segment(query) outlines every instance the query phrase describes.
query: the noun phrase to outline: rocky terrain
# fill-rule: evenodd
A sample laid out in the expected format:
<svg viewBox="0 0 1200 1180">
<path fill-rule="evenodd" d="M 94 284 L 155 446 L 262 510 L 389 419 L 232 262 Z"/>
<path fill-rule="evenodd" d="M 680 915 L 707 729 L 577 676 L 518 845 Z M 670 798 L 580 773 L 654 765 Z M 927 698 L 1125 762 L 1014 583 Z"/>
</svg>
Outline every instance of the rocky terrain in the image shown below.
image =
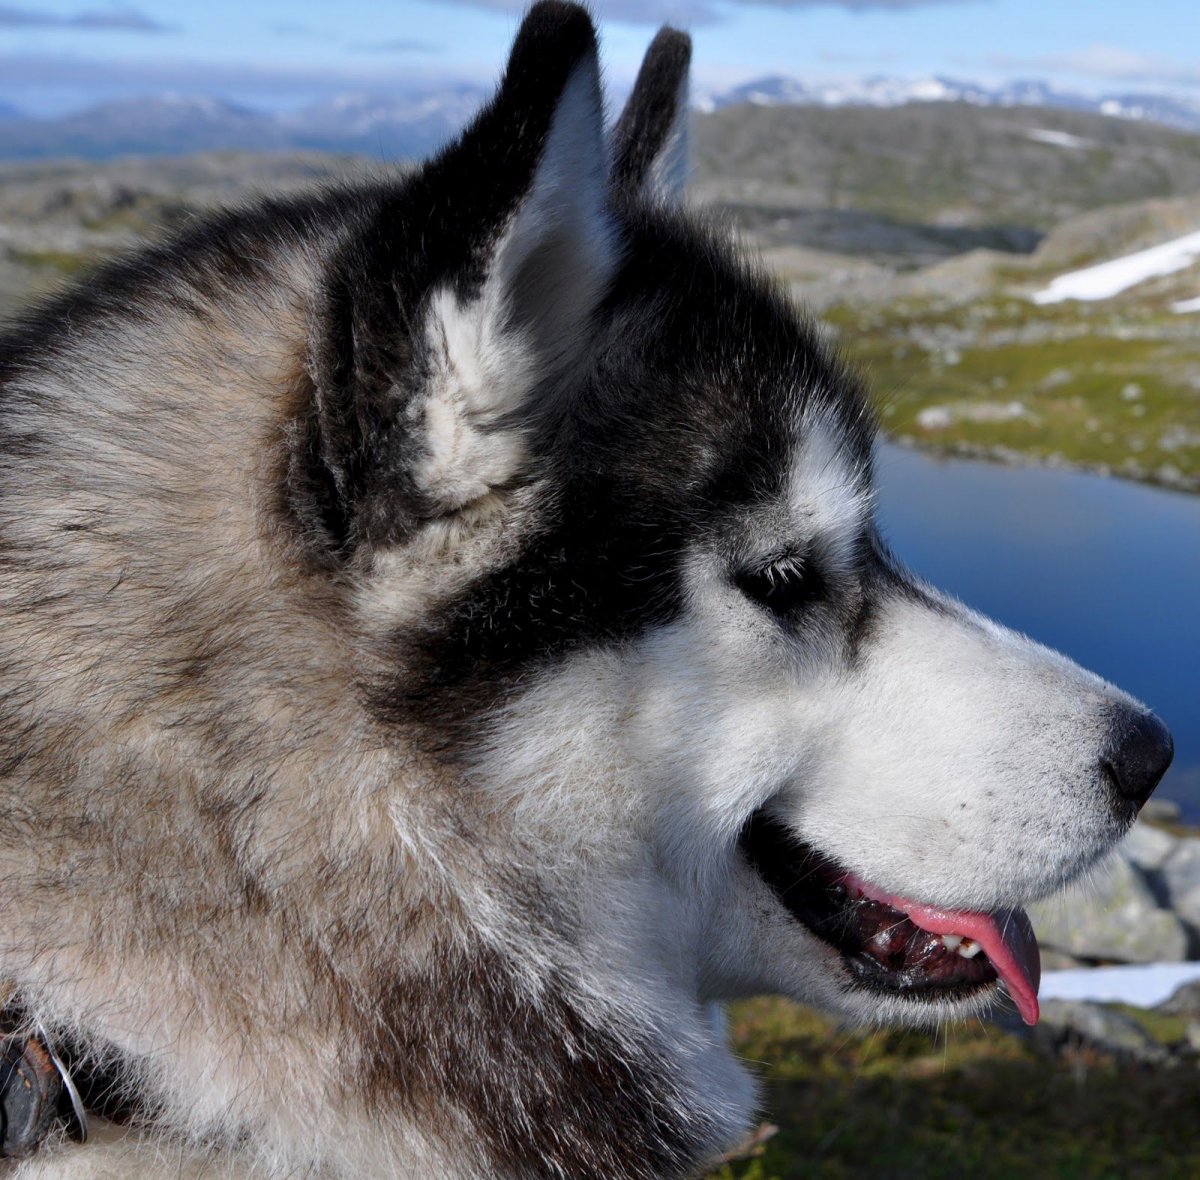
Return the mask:
<svg viewBox="0 0 1200 1180">
<path fill-rule="evenodd" d="M 21 304 L 78 276 L 103 259 L 177 229 L 202 212 L 248 200 L 256 193 L 284 193 L 334 181 L 377 174 L 383 166 L 360 157 L 341 157 L 316 153 L 254 154 L 224 151 L 172 159 L 129 158 L 102 164 L 74 160 L 0 165 L 0 316 L 15 312 Z"/>
<path fill-rule="evenodd" d="M 953 103 L 925 103 L 887 109 L 743 106 L 723 109 L 694 121 L 695 199 L 730 210 L 747 227 L 773 245 L 792 244 L 905 264 L 905 251 L 887 250 L 852 230 L 867 215 L 941 241 L 940 257 L 987 245 L 1018 252 L 1029 251 L 1044 232 L 1089 209 L 1200 192 L 1200 135 L 1087 113 L 1031 107 L 985 108 Z M 850 214 L 850 231 L 839 233 L 840 215 Z M 923 261 L 920 251 L 907 264 Z"/>
<path fill-rule="evenodd" d="M 841 274 L 841 291 L 814 285 L 823 319 L 847 351 L 865 367 L 878 394 L 882 424 L 897 440 L 930 449 L 1083 468 L 1188 490 L 1200 489 L 1200 317 L 1175 308 L 1200 293 L 1200 266 L 1141 284 L 1113 299 L 1036 305 L 1031 298 L 1057 275 L 1090 262 L 1155 243 L 1200 226 L 1200 197 L 1137 203 L 1075 217 L 1047 235 L 1031 255 L 1015 256 L 977 250 L 904 276 L 848 270 Z M 792 286 L 801 295 L 810 287 L 801 275 Z"/>
</svg>

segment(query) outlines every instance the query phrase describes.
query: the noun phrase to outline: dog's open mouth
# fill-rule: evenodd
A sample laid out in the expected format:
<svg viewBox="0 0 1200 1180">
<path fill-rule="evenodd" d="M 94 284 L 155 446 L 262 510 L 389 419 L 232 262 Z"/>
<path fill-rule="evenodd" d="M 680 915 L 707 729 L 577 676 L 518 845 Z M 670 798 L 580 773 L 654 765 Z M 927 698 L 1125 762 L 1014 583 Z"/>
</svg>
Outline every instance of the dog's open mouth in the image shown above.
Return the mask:
<svg viewBox="0 0 1200 1180">
<path fill-rule="evenodd" d="M 936 908 L 887 893 L 842 868 L 796 838 L 785 826 L 760 811 L 752 817 L 739 840 L 746 858 L 788 910 L 812 932 L 838 950 L 863 987 L 929 1000 L 963 999 L 1001 980 L 1026 1024 L 1036 1024 L 1039 1012 L 1037 994 L 1040 972 L 1038 946 L 1027 915 L 1021 908 L 990 913 Z"/>
</svg>

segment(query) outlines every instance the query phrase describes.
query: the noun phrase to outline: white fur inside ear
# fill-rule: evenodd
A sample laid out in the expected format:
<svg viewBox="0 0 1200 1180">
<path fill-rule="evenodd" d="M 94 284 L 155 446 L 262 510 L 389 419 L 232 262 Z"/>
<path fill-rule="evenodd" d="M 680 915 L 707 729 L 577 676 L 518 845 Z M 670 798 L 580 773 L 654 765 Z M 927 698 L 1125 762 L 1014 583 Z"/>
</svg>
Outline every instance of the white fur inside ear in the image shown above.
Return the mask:
<svg viewBox="0 0 1200 1180">
<path fill-rule="evenodd" d="M 479 295 L 465 302 L 446 288 L 431 298 L 427 333 L 432 362 L 427 394 L 413 406 L 414 425 L 425 440 L 425 456 L 414 472 L 421 487 L 450 512 L 479 498 L 519 473 L 524 449 L 520 430 L 511 420 L 523 407 L 536 382 L 567 367 L 585 346 L 589 319 L 612 274 L 616 255 L 615 236 L 605 207 L 607 164 L 597 62 L 591 57 L 578 66 L 563 89 L 531 187 L 501 233 Z"/>
<path fill-rule="evenodd" d="M 489 283 L 479 299 L 464 305 L 450 290 L 441 290 L 431 299 L 428 338 L 432 361 L 426 396 L 414 405 L 415 427 L 425 442 L 424 455 L 414 470 L 419 486 L 449 512 L 481 498 L 518 474 L 524 449 L 520 432 L 511 423 L 501 424 L 504 415 L 518 408 L 537 375 L 537 361 L 524 333 L 504 330 L 504 313 L 494 305 L 502 294 Z"/>
</svg>

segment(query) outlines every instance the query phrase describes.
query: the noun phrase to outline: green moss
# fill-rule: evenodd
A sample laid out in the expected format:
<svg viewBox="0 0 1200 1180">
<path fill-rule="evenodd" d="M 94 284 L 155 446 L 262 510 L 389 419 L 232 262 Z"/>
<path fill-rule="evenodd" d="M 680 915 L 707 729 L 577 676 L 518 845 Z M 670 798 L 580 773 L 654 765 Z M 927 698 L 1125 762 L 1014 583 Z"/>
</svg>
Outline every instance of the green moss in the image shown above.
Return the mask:
<svg viewBox="0 0 1200 1180">
<path fill-rule="evenodd" d="M 783 1180 L 782 1174 L 773 1169 L 760 1158 L 756 1158 L 744 1164 L 738 1165 L 725 1165 L 707 1174 L 710 1180 Z"/>
<path fill-rule="evenodd" d="M 1195 1111 L 1200 1108 L 1200 1071 L 1186 1065 L 1156 1072 L 1081 1052 L 1055 1061 L 1037 1055 L 1022 1039 L 980 1024 L 951 1028 L 940 1034 L 848 1032 L 815 1013 L 775 998 L 734 1005 L 729 1023 L 736 1049 L 765 1073 L 765 1115 L 781 1128 L 756 1157 L 726 1165 L 712 1174 L 724 1180 L 795 1180 L 799 1178 L 886 1177 L 895 1180 L 949 1180 L 965 1176 L 986 1180 L 1022 1177 L 1095 1178 L 1180 1178 L 1200 1175 L 1200 1139 L 1195 1134 Z M 1174 1030 L 1159 1026 L 1164 1037 Z"/>
</svg>

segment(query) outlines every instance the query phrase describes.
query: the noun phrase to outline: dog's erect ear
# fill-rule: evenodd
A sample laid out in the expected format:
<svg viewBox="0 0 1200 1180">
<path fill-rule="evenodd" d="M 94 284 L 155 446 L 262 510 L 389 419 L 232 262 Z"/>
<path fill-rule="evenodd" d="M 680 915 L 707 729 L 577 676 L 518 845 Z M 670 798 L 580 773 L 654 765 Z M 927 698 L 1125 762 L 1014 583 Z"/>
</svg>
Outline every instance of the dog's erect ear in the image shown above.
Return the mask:
<svg viewBox="0 0 1200 1180">
<path fill-rule="evenodd" d="M 456 142 L 371 210 L 368 230 L 353 234 L 328 281 L 329 338 L 314 350 L 315 409 L 304 450 L 320 469 L 306 484 L 310 502 L 317 494 L 320 522 L 344 553 L 360 543 L 388 544 L 522 476 L 526 440 L 521 423 L 534 414 L 530 393 L 570 370 L 587 341 L 590 319 L 611 278 L 617 249 L 607 208 L 609 174 L 595 32 L 584 8 L 550 0 L 533 6 L 520 28 L 499 91 Z"/>
<path fill-rule="evenodd" d="M 673 201 L 680 199 L 687 178 L 688 162 L 688 98 L 691 39 L 686 33 L 664 26 L 653 40 L 642 63 L 634 88 L 615 129 L 613 141 L 613 184 L 618 190 Z"/>
</svg>

